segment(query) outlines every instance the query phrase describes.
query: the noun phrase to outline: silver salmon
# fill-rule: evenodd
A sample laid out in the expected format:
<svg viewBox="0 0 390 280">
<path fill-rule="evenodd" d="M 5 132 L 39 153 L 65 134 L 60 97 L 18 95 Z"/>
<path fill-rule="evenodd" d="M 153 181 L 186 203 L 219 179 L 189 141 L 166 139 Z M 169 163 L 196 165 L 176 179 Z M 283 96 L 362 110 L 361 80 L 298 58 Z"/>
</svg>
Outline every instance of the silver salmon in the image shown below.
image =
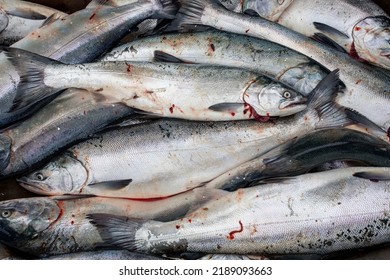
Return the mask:
<svg viewBox="0 0 390 280">
<path fill-rule="evenodd" d="M 219 199 L 203 205 L 200 209 L 174 221 L 168 222 L 137 220 L 122 216 L 113 216 L 101 214 L 89 215 L 92 223 L 97 226 L 103 239 L 109 244 L 136 251 L 152 253 L 179 252 L 185 251 L 206 253 L 283 255 L 288 254 L 317 254 L 322 255 L 342 250 L 368 247 L 389 242 L 390 223 L 389 214 L 390 209 L 389 178 L 390 169 L 364 167 L 343 169 L 303 175 L 283 180 L 279 183 L 266 184 L 229 193 Z"/>
<path fill-rule="evenodd" d="M 42 194 L 80 193 L 119 197 L 142 198 L 164 197 L 203 185 L 223 173 L 245 162 L 261 155 L 290 139 L 322 127 L 339 127 L 349 124 L 349 120 L 344 114 L 344 110 L 332 104 L 332 97 L 338 86 L 336 73 L 332 73 L 323 82 L 332 87 L 327 91 L 312 95 L 308 105 L 308 109 L 291 117 L 264 123 L 250 121 L 209 123 L 172 120 L 162 120 L 152 124 L 138 125 L 109 132 L 71 148 L 64 154 L 42 168 L 19 179 L 19 183 L 30 191 Z"/>
<path fill-rule="evenodd" d="M 177 16 L 176 26 L 191 24 L 211 26 L 218 29 L 230 32 L 266 39 L 290 48 L 311 58 L 330 70 L 340 69 L 340 77 L 346 87 L 345 92 L 338 95 L 336 102 L 341 105 L 356 111 L 380 127 L 386 132 L 390 126 L 390 108 L 389 104 L 390 98 L 390 76 L 381 70 L 359 62 L 353 59 L 346 54 L 336 51 L 332 48 L 315 41 L 303 35 L 278 24 L 258 17 L 251 17 L 247 15 L 239 14 L 227 10 L 214 0 L 185 0 Z"/>
</svg>

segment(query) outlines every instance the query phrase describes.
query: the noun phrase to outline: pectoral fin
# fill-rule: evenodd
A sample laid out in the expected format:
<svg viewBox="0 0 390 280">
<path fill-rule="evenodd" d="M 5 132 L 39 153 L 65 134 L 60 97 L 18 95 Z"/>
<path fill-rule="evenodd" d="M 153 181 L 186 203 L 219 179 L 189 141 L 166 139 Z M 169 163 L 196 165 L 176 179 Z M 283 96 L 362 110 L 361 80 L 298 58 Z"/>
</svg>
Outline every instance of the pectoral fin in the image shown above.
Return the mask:
<svg viewBox="0 0 390 280">
<path fill-rule="evenodd" d="M 354 177 L 366 179 L 374 181 L 389 181 L 390 179 L 390 172 L 386 172 L 382 169 L 380 169 L 376 171 L 372 171 L 358 172 L 353 174 Z"/>
<path fill-rule="evenodd" d="M 213 105 L 208 108 L 209 109 L 213 111 L 220 112 L 235 113 L 243 110 L 244 106 L 244 103 L 220 103 Z"/>
<path fill-rule="evenodd" d="M 104 182 L 91 185 L 88 187 L 95 189 L 97 188 L 102 189 L 113 191 L 115 191 L 123 189 L 129 186 L 133 180 L 131 179 L 127 180 L 115 181 L 112 181 Z"/>
<path fill-rule="evenodd" d="M 320 32 L 324 33 L 330 37 L 340 37 L 344 39 L 349 39 L 350 37 L 346 34 L 342 32 L 337 29 L 325 24 L 317 22 L 313 22 L 313 24 L 317 30 L 322 31 Z"/>
</svg>

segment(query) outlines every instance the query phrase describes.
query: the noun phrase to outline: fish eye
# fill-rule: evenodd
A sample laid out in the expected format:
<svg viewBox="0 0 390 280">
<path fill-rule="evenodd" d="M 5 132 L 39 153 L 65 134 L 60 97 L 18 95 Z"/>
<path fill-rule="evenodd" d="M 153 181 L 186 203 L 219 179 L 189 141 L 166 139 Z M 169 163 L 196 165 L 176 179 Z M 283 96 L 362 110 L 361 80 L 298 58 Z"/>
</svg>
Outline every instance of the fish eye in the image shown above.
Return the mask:
<svg viewBox="0 0 390 280">
<path fill-rule="evenodd" d="M 10 217 L 12 213 L 10 210 L 3 210 L 1 213 L 1 217 L 6 218 Z"/>
<path fill-rule="evenodd" d="M 291 98 L 292 95 L 291 94 L 289 91 L 287 91 L 283 93 L 283 97 L 287 99 Z"/>
<path fill-rule="evenodd" d="M 35 176 L 37 180 L 42 181 L 45 179 L 44 175 L 41 173 L 36 173 L 36 175 Z"/>
</svg>

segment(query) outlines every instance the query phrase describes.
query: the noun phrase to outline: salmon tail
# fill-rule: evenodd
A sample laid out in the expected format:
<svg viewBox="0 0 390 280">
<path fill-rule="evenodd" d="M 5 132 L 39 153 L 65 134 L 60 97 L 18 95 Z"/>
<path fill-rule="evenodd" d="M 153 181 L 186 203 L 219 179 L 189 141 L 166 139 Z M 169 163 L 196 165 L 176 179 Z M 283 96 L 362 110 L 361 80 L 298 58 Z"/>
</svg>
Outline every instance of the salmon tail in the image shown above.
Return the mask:
<svg viewBox="0 0 390 280">
<path fill-rule="evenodd" d="M 159 0 L 160 4 L 161 4 L 161 8 L 156 14 L 153 18 L 170 19 L 174 19 L 179 9 L 179 4 L 177 0 Z"/>
<path fill-rule="evenodd" d="M 17 88 L 17 91 L 11 111 L 14 111 L 31 106 L 44 99 L 57 93 L 62 90 L 62 88 L 56 89 L 46 86 L 44 82 L 45 75 L 44 71 L 48 65 L 62 64 L 62 63 L 21 49 L 11 48 L 2 48 L 3 52 L 14 66 L 17 72 L 20 77 L 20 81 Z"/>
<path fill-rule="evenodd" d="M 326 76 L 317 86 L 310 95 L 310 99 L 308 104 L 309 112 L 310 114 L 314 114 L 321 119 L 317 124 L 315 128 L 342 127 L 352 124 L 354 122 L 349 119 L 347 114 L 345 108 L 336 104 L 334 100 L 339 90 L 340 86 L 342 82 L 339 78 L 339 71 L 340 70 L 336 69 Z"/>
<path fill-rule="evenodd" d="M 144 221 L 139 219 L 130 219 L 127 217 L 110 215 L 108 214 L 90 214 L 86 216 L 90 221 L 98 230 L 103 240 L 107 245 L 119 247 L 124 248 L 131 251 L 136 251 L 141 249 L 137 246 L 136 237 L 136 233 L 138 229 L 140 229 Z"/>
<path fill-rule="evenodd" d="M 202 20 L 202 16 L 207 5 L 214 4 L 219 6 L 223 6 L 220 3 L 214 0 L 180 0 L 181 6 L 178 12 L 175 19 L 172 23 L 168 29 L 168 31 L 174 31 L 178 30 L 183 32 L 187 32 L 189 30 L 204 30 L 204 27 L 198 25 L 203 25 Z M 191 28 L 195 25 L 199 27 Z"/>
</svg>

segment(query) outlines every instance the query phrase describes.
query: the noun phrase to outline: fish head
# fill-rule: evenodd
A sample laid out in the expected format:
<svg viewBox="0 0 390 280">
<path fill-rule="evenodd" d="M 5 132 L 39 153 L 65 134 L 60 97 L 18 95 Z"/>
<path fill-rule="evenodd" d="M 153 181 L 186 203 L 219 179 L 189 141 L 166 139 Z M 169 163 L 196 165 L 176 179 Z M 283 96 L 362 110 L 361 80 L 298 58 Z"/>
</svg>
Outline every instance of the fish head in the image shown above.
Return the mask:
<svg viewBox="0 0 390 280">
<path fill-rule="evenodd" d="M 244 94 L 244 102 L 252 107 L 258 115 L 262 116 L 277 117 L 281 117 L 291 115 L 297 113 L 306 109 L 307 105 L 307 98 L 290 88 L 279 83 L 273 82 L 267 78 L 261 77 L 249 86 Z"/>
<path fill-rule="evenodd" d="M 354 44 L 355 49 L 358 56 L 360 58 L 384 68 L 390 69 L 390 18 L 383 16 L 379 16 L 377 17 L 369 17 L 361 21 L 354 26 L 352 33 Z"/>
<path fill-rule="evenodd" d="M 317 64 L 311 63 L 304 63 L 290 68 L 283 72 L 283 74 L 279 76 L 279 81 L 286 85 L 290 86 L 290 87 L 306 96 L 308 96 L 312 91 L 326 76 L 327 72 Z"/>
<path fill-rule="evenodd" d="M 61 209 L 54 200 L 47 198 L 25 198 L 23 199 L 17 199 L 0 202 L 0 241 L 8 245 L 17 248 L 23 248 L 23 245 L 35 239 L 45 230 L 60 217 L 62 211 Z"/>
<path fill-rule="evenodd" d="M 269 20 L 274 21 L 278 20 L 281 14 L 289 7 L 293 0 L 244 0 L 242 6 L 242 12 L 254 16 L 258 15 L 264 18 Z"/>
<path fill-rule="evenodd" d="M 2 134 L 0 134 L 0 170 L 6 169 L 5 168 L 8 166 L 10 158 L 11 148 L 12 143 L 11 139 L 7 136 Z"/>
<path fill-rule="evenodd" d="M 42 168 L 25 176 L 18 179 L 18 183 L 23 187 L 28 190 L 35 193 L 45 195 L 58 195 L 75 193 L 79 193 L 86 183 L 88 179 L 88 173 L 83 164 L 71 155 L 67 153 L 52 161 Z"/>
</svg>

